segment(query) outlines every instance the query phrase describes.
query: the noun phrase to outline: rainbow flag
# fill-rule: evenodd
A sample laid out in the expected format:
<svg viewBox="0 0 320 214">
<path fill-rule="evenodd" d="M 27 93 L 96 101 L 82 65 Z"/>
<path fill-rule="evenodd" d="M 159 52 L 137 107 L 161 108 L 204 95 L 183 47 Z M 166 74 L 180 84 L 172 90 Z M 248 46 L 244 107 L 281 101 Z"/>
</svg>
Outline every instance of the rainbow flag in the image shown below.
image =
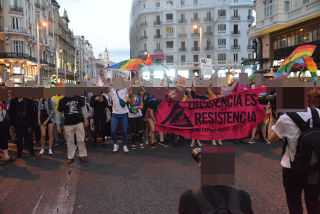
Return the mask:
<svg viewBox="0 0 320 214">
<path fill-rule="evenodd" d="M 107 69 L 112 69 L 129 70 L 140 71 L 145 65 L 149 65 L 148 66 L 152 64 L 152 58 L 151 56 L 146 59 L 147 60 L 137 59 L 131 59 L 120 62 L 115 64 L 111 66 L 106 68 Z"/>
<path fill-rule="evenodd" d="M 311 73 L 313 73 L 314 69 L 316 70 L 316 68 L 309 59 L 311 58 L 313 62 L 312 56 L 316 48 L 316 46 L 312 45 L 304 45 L 295 49 L 290 55 L 290 56 L 285 59 L 281 64 L 278 70 L 275 74 L 274 79 L 283 79 L 287 78 L 289 74 L 293 71 L 298 68 L 305 67 L 305 66 L 309 69 L 310 68 L 312 69 Z M 305 59 L 307 59 L 308 63 L 308 65 L 306 63 Z M 313 74 L 312 75 L 316 74 L 316 72 Z"/>
<path fill-rule="evenodd" d="M 313 81 L 316 85 L 317 76 L 316 71 L 317 73 L 317 66 L 312 57 L 308 58 L 302 57 L 305 63 L 306 68 L 309 70 L 313 79 Z"/>
</svg>

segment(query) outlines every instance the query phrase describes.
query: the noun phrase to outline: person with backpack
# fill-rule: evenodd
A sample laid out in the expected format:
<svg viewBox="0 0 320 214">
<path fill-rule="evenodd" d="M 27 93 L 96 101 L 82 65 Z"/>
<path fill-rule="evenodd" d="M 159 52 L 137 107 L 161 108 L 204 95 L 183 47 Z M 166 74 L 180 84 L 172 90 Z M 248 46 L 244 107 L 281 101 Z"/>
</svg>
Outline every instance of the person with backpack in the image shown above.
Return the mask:
<svg viewBox="0 0 320 214">
<path fill-rule="evenodd" d="M 215 186 L 203 185 L 205 186 L 200 186 L 193 189 L 185 191 L 180 197 L 179 201 L 178 214 L 202 214 L 206 213 L 219 214 L 231 213 L 244 214 L 253 214 L 250 195 L 246 191 L 235 188 L 230 186 L 220 185 Z"/>
<path fill-rule="evenodd" d="M 45 143 L 47 130 L 48 128 L 49 147 L 48 155 L 53 155 L 52 147 L 53 145 L 53 134 L 54 124 L 56 123 L 55 118 L 55 111 L 54 113 L 55 107 L 55 103 L 51 98 L 47 99 L 43 98 L 39 100 L 38 111 L 38 125 L 40 126 L 41 136 L 41 149 L 39 153 L 41 155 L 45 154 Z"/>
<path fill-rule="evenodd" d="M 281 139 L 285 142 L 283 148 L 283 156 L 281 162 L 283 169 L 282 171 L 283 183 L 286 195 L 287 202 L 290 214 L 302 214 L 303 210 L 301 197 L 302 195 L 302 189 L 304 192 L 305 202 L 308 214 L 320 214 L 320 148 L 320 121 L 319 117 L 320 113 L 320 89 L 313 89 L 307 94 L 309 105 L 306 112 L 288 113 L 281 115 L 277 121 L 275 115 L 270 108 L 268 110 L 271 114 L 268 133 L 268 140 L 275 143 Z"/>
<path fill-rule="evenodd" d="M 91 99 L 90 101 L 90 105 L 93 109 L 93 113 L 94 129 L 94 140 L 93 145 L 95 148 L 97 140 L 97 136 L 101 126 L 101 130 L 102 136 L 101 134 L 102 140 L 102 145 L 105 145 L 105 141 L 106 131 L 105 133 L 106 127 L 106 113 L 105 108 L 106 108 L 108 104 L 106 98 L 102 94 L 99 96 L 94 95 Z"/>
<path fill-rule="evenodd" d="M 59 145 L 60 143 L 62 144 L 66 144 L 64 133 L 64 115 L 62 114 L 61 120 L 60 127 L 62 131 L 61 137 L 60 135 L 57 131 L 57 127 L 55 123 L 54 125 L 54 143 L 53 145 L 54 147 Z M 57 116 L 59 102 L 64 96 L 61 92 L 58 92 L 56 95 L 51 98 L 55 103 L 55 113 Z M 60 137 L 64 139 L 63 140 L 61 143 L 60 141 Z"/>
<path fill-rule="evenodd" d="M 22 157 L 23 145 L 24 145 L 29 148 L 29 150 L 31 157 L 35 157 L 35 156 L 32 139 L 32 118 L 34 117 L 32 101 L 29 99 L 21 97 L 19 97 L 11 100 L 9 111 L 8 111 L 10 119 L 14 127 L 16 133 L 17 143 L 17 158 L 21 158 Z"/>
</svg>

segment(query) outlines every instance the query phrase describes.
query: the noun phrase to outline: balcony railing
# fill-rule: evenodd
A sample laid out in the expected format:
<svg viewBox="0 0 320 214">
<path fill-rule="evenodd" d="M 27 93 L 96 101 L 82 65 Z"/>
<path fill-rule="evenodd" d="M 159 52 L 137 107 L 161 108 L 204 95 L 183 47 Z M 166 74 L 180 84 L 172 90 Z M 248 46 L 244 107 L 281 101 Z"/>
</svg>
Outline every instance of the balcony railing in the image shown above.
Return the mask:
<svg viewBox="0 0 320 214">
<path fill-rule="evenodd" d="M 10 11 L 18 12 L 23 13 L 23 8 L 22 7 L 12 6 L 10 7 Z"/>
<path fill-rule="evenodd" d="M 200 36 L 200 33 L 192 33 L 192 36 L 196 37 Z"/>
<path fill-rule="evenodd" d="M 240 16 L 233 16 L 232 15 L 231 20 L 240 20 Z"/>
<path fill-rule="evenodd" d="M 248 45 L 247 48 L 250 49 L 254 49 L 254 45 Z"/>
<path fill-rule="evenodd" d="M 144 40 L 148 38 L 147 37 L 146 35 L 143 36 L 142 37 L 141 35 L 140 40 Z"/>
<path fill-rule="evenodd" d="M 232 34 L 235 35 L 239 35 L 240 33 L 239 29 L 238 31 L 232 31 Z"/>
<path fill-rule="evenodd" d="M 35 7 L 40 9 L 41 7 L 39 3 L 35 3 Z"/>
<path fill-rule="evenodd" d="M 155 20 L 154 25 L 161 25 L 163 23 L 160 21 L 156 21 Z"/>
<path fill-rule="evenodd" d="M 0 26 L 0 32 L 5 32 L 16 33 L 20 33 L 27 34 L 27 30 L 26 29 L 21 27 L 17 28 L 16 27 L 14 28 L 11 26 L 3 27 L 5 26 Z"/>
<path fill-rule="evenodd" d="M 207 17 L 203 20 L 206 22 L 211 22 L 212 20 L 212 18 L 211 17 Z"/>
<path fill-rule="evenodd" d="M 147 22 L 144 22 L 140 23 L 140 26 L 147 26 L 149 24 Z"/>
<path fill-rule="evenodd" d="M 154 53 L 162 53 L 162 49 L 156 49 L 155 48 Z"/>
<path fill-rule="evenodd" d="M 154 35 L 154 39 L 159 39 L 163 36 L 160 35 Z"/>
<path fill-rule="evenodd" d="M 21 53 L 5 52 L 4 53 L 0 53 L 0 58 L 15 59 L 24 59 L 29 60 L 35 62 L 36 62 L 36 58 L 33 57 L 27 54 Z"/>
<path fill-rule="evenodd" d="M 48 64 L 47 60 L 43 59 L 40 59 L 40 64 Z"/>
<path fill-rule="evenodd" d="M 191 22 L 199 22 L 201 20 L 198 18 L 193 18 L 195 19 L 191 19 Z"/>
<path fill-rule="evenodd" d="M 207 36 L 212 36 L 213 34 L 213 32 L 205 32 L 204 35 Z"/>
<path fill-rule="evenodd" d="M 235 46 L 233 45 L 232 44 L 231 49 L 240 49 L 240 46 L 239 45 Z"/>
<path fill-rule="evenodd" d="M 180 32 L 179 37 L 187 37 L 187 34 L 185 33 L 181 33 Z"/>
<path fill-rule="evenodd" d="M 248 20 L 254 21 L 255 20 L 254 16 L 249 15 L 248 18 Z"/>
<path fill-rule="evenodd" d="M 179 52 L 183 52 L 187 51 L 187 50 L 184 46 L 183 48 L 179 48 Z"/>
<path fill-rule="evenodd" d="M 206 51 L 213 50 L 213 47 L 205 47 L 205 49 Z"/>
<path fill-rule="evenodd" d="M 179 23 L 187 23 L 187 19 L 181 19 L 180 18 Z"/>
<path fill-rule="evenodd" d="M 192 47 L 192 51 L 199 51 L 201 49 L 198 47 Z"/>
</svg>

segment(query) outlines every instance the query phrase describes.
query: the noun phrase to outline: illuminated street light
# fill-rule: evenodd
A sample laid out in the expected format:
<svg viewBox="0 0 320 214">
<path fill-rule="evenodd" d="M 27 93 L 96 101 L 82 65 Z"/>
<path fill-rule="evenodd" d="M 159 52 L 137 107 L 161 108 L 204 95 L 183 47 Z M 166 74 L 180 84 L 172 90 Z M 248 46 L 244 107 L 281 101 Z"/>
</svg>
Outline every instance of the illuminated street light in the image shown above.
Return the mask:
<svg viewBox="0 0 320 214">
<path fill-rule="evenodd" d="M 202 53 L 202 48 L 203 50 L 202 45 L 203 36 L 202 31 L 202 27 L 199 25 L 195 24 L 194 26 L 193 24 L 193 29 L 196 30 L 199 28 L 200 30 L 200 59 L 201 59 L 203 54 Z M 199 76 L 201 77 L 201 69 L 200 72 Z"/>
<path fill-rule="evenodd" d="M 46 27 L 48 26 L 47 22 L 43 21 L 43 22 L 37 24 L 37 61 L 38 77 L 38 84 L 40 87 L 40 77 L 41 79 L 40 74 L 40 46 L 39 42 L 40 44 L 39 37 L 40 37 L 39 34 L 39 30 L 40 26 L 42 27 Z"/>
</svg>

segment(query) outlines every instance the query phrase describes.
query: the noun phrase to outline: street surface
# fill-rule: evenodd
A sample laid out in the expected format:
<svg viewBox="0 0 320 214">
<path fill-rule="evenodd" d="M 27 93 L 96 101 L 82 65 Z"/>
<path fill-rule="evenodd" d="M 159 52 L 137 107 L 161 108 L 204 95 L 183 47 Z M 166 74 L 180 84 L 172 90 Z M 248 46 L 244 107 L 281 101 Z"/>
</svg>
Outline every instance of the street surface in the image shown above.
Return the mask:
<svg viewBox="0 0 320 214">
<path fill-rule="evenodd" d="M 130 151 L 127 155 L 121 150 L 116 154 L 112 154 L 112 144 L 104 148 L 99 144 L 95 149 L 91 145 L 87 146 L 89 155 L 89 163 L 83 164 L 77 159 L 75 163 L 69 166 L 66 163 L 66 146 L 62 145 L 54 148 L 55 155 L 51 157 L 47 155 L 39 156 L 33 160 L 29 158 L 29 154 L 24 154 L 23 158 L 13 163 L 0 166 L 0 214 L 44 214 L 59 213 L 66 214 L 71 213 L 78 214 L 99 213 L 122 214 L 126 213 L 157 214 L 173 214 L 177 212 L 179 197 L 185 190 L 195 187 L 200 181 L 200 170 L 190 154 L 192 149 L 187 144 L 182 147 L 171 147 L 167 149 L 159 147 L 153 150 L 149 148 L 142 150 Z M 281 155 L 281 143 L 266 145 L 260 142 L 254 145 L 242 144 L 235 144 L 230 141 L 223 144 L 236 146 L 236 186 L 249 192 L 251 196 L 254 212 L 260 214 L 277 214 L 288 213 L 282 184 L 280 160 Z"/>
</svg>

